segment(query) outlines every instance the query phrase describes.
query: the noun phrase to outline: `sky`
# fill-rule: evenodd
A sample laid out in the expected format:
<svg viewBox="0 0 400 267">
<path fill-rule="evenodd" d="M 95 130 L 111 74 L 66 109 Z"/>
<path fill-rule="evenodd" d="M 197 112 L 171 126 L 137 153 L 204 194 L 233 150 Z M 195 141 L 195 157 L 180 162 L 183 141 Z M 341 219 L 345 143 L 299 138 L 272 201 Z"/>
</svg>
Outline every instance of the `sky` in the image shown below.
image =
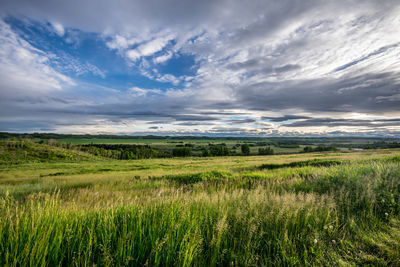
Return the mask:
<svg viewBox="0 0 400 267">
<path fill-rule="evenodd" d="M 108 134 L 134 135 L 141 134 L 177 135 L 278 136 L 377 136 L 400 137 L 400 2 L 396 0 L 282 0 L 278 1 L 266 0 L 184 0 L 68 0 L 0 0 L 0 131 Z"/>
</svg>

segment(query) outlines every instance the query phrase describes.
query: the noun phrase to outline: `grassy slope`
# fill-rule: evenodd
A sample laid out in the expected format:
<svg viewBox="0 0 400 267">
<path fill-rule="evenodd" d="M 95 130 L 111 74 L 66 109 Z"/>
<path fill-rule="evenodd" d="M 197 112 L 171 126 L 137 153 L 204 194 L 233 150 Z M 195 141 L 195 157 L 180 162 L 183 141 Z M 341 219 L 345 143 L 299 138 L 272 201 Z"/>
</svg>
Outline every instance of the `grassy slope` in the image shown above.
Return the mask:
<svg viewBox="0 0 400 267">
<path fill-rule="evenodd" d="M 0 265 L 122 265 L 271 265 L 330 265 L 347 264 L 400 265 L 400 226 L 398 206 L 400 185 L 399 150 L 382 150 L 356 153 L 304 154 L 279 156 L 166 159 L 128 161 L 96 160 L 70 162 L 66 159 L 50 162 L 27 162 L 16 165 L 2 165 L 0 176 Z M 283 168 L 289 162 L 301 162 L 316 158 L 329 163 L 324 165 Z M 262 169 L 262 164 L 281 164 L 282 168 Z M 329 164 L 332 159 L 339 160 L 342 164 Z"/>
<path fill-rule="evenodd" d="M 0 165 L 6 165 L 18 163 L 35 162 L 46 162 L 69 161 L 85 161 L 97 159 L 95 157 L 89 154 L 73 150 L 66 149 L 59 147 L 46 144 L 40 144 L 29 140 L 15 141 L 8 141 L 0 140 Z"/>
</svg>

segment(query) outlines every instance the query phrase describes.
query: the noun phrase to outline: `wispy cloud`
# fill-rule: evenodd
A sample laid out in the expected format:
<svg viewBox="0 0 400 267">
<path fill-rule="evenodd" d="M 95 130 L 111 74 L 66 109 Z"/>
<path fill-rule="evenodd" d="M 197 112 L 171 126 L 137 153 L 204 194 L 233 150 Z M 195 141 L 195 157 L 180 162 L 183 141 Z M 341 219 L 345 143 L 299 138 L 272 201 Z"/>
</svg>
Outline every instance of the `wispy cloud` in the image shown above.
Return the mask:
<svg viewBox="0 0 400 267">
<path fill-rule="evenodd" d="M 73 80 L 48 66 L 49 56 L 46 52 L 32 46 L 26 41 L 13 32 L 8 24 L 0 20 L 0 66 L 1 94 L 3 99 L 7 99 L 11 96 L 20 95 L 34 95 L 48 93 L 55 90 L 62 90 L 64 85 L 71 86 L 75 84 Z"/>
</svg>

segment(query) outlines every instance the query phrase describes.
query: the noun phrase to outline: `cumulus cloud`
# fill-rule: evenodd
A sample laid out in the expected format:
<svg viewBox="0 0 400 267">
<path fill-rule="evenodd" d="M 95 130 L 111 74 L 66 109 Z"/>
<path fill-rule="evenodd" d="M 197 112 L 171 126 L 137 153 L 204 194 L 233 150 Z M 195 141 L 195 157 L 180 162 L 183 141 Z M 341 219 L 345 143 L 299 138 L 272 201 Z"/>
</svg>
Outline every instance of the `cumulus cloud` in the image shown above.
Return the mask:
<svg viewBox="0 0 400 267">
<path fill-rule="evenodd" d="M 122 50 L 124 50 L 128 48 L 138 42 L 139 41 L 135 38 L 131 38 L 122 36 L 118 34 L 117 33 L 114 37 L 105 44 L 111 49 Z"/>
<path fill-rule="evenodd" d="M 170 52 L 169 52 L 165 54 L 157 57 L 153 59 L 153 62 L 156 63 L 162 63 L 167 61 L 172 58 L 173 54 Z"/>
<path fill-rule="evenodd" d="M 173 36 L 167 36 L 165 37 L 157 38 L 146 42 L 133 49 L 129 49 L 125 51 L 127 58 L 132 61 L 135 61 L 143 57 L 150 56 L 158 52 L 163 50 L 169 41 L 173 40 Z M 112 48 L 116 47 L 119 50 L 130 47 L 128 42 L 120 40 L 112 43 L 108 46 Z M 154 60 L 157 61 L 162 62 L 168 59 L 168 54 L 163 56 L 161 56 Z"/>
<path fill-rule="evenodd" d="M 64 36 L 65 32 L 63 25 L 59 24 L 61 23 L 53 22 L 52 25 L 55 31 L 60 37 Z"/>
</svg>

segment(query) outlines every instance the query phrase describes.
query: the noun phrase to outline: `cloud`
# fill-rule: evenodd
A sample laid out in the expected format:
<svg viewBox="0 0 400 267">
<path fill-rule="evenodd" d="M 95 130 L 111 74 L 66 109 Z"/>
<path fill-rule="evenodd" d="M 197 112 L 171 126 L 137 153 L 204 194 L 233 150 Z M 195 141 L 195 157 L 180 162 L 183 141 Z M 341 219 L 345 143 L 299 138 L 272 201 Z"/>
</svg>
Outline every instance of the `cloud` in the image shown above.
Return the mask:
<svg viewBox="0 0 400 267">
<path fill-rule="evenodd" d="M 283 115 L 285 116 L 277 117 L 272 117 L 262 116 L 261 119 L 264 120 L 269 120 L 273 122 L 281 122 L 291 120 L 306 119 L 311 118 L 307 116 L 291 115 Z"/>
<path fill-rule="evenodd" d="M 215 123 L 209 122 L 181 122 L 183 123 L 178 123 L 174 125 L 183 126 L 198 126 L 211 125 L 215 125 Z"/>
<path fill-rule="evenodd" d="M 148 94 L 161 94 L 162 92 L 161 90 L 157 89 L 145 89 L 137 87 L 133 87 L 129 89 L 129 93 L 135 96 L 144 96 Z"/>
<path fill-rule="evenodd" d="M 139 59 L 141 56 L 140 52 L 136 50 L 129 50 L 126 52 L 126 56 L 132 61 L 135 61 Z"/>
<path fill-rule="evenodd" d="M 8 24 L 0 19 L 0 71 L 1 89 L 0 93 L 3 99 L 9 99 L 10 96 L 23 95 L 35 95 L 47 93 L 57 90 L 62 90 L 64 86 L 72 86 L 75 84 L 73 80 L 55 70 L 48 65 L 49 59 L 48 55 L 43 51 L 32 46 L 13 31 Z"/>
<path fill-rule="evenodd" d="M 301 66 L 297 64 L 286 64 L 286 65 L 278 67 L 275 68 L 275 72 L 280 73 L 287 72 L 299 69 L 301 68 Z"/>
<path fill-rule="evenodd" d="M 63 37 L 65 33 L 65 31 L 63 25 L 59 24 L 61 23 L 53 22 L 52 25 L 54 29 L 54 30 L 57 34 L 58 35 L 61 37 Z"/>
<path fill-rule="evenodd" d="M 289 109 L 297 109 L 309 112 L 354 112 L 367 113 L 372 112 L 378 114 L 389 112 L 400 112 L 400 103 L 383 97 L 397 95 L 400 90 L 400 84 L 395 73 L 388 73 L 374 74 L 370 74 L 351 77 L 343 77 L 340 79 L 322 79 L 280 82 L 266 82 L 251 84 L 237 90 L 237 98 L 243 106 L 247 106 L 255 110 L 269 110 L 273 111 Z M 342 91 L 342 89 L 349 87 L 353 89 Z"/>
<path fill-rule="evenodd" d="M 169 40 L 174 39 L 170 37 L 168 38 L 158 38 L 150 41 L 138 47 L 138 51 L 139 50 L 141 55 L 144 56 L 148 56 L 160 51 L 166 46 Z"/>
<path fill-rule="evenodd" d="M 86 119 L 99 123 L 115 123 L 124 119 L 138 119 L 144 122 L 163 121 L 170 125 L 193 126 L 200 131 L 263 134 L 279 134 L 283 131 L 300 134 L 308 129 L 311 134 L 343 131 L 347 133 L 358 130 L 396 132 L 397 122 L 383 120 L 378 124 L 368 119 L 358 121 L 342 120 L 355 113 L 370 117 L 392 118 L 400 116 L 400 67 L 398 63 L 400 26 L 398 1 L 347 1 L 285 0 L 277 2 L 258 0 L 249 2 L 225 0 L 219 1 L 178 1 L 174 0 L 158 1 L 80 1 L 74 0 L 55 3 L 49 0 L 27 1 L 3 0 L 0 4 L 2 15 L 24 16 L 43 22 L 50 21 L 56 33 L 67 38 L 71 29 L 93 34 L 106 45 L 111 52 L 124 59 L 130 74 L 140 76 L 142 85 L 131 81 L 114 86 L 122 89 L 114 91 L 103 88 L 97 83 L 73 89 L 72 100 L 57 107 L 51 99 L 28 97 L 26 111 L 44 119 L 44 112 L 35 101 L 47 101 L 46 112 L 55 112 L 60 118 L 66 114 L 84 114 Z M 106 80 L 118 77 L 92 64 L 70 61 L 50 67 L 49 61 L 54 62 L 41 47 L 36 48 L 10 29 L 2 26 L 1 83 L 3 95 L 9 97 L 16 86 L 16 92 L 45 92 L 55 99 L 68 98 L 59 92 L 73 86 L 74 80 L 61 73 L 70 71 L 78 75 L 92 73 Z M 194 61 L 190 74 L 177 74 L 174 70 L 184 62 L 179 60 L 179 55 L 189 55 Z M 259 121 L 250 118 L 259 118 L 270 121 L 271 125 L 262 130 Z M 16 109 L 17 101 L 3 100 L 4 105 Z M 98 93 L 87 94 L 96 89 Z"/>
<path fill-rule="evenodd" d="M 336 68 L 334 71 L 339 71 L 344 70 L 350 67 L 360 63 L 369 59 L 372 57 L 377 56 L 386 52 L 390 49 L 394 49 L 398 47 L 400 43 L 395 43 L 397 44 L 393 44 L 381 47 L 378 49 L 368 54 L 367 55 L 353 61 L 345 64 Z"/>
<path fill-rule="evenodd" d="M 348 127 L 355 126 L 366 127 L 379 128 L 391 126 L 400 126 L 400 119 L 379 119 L 371 120 L 349 119 L 343 119 L 321 118 L 313 118 L 302 121 L 298 121 L 283 125 L 286 127 L 300 127 L 323 126 L 331 127 L 346 126 L 350 126 Z"/>
<path fill-rule="evenodd" d="M 230 120 L 229 123 L 232 124 L 250 124 L 256 122 L 256 120 L 254 119 L 238 119 L 234 120 Z"/>
<path fill-rule="evenodd" d="M 150 56 L 162 50 L 167 45 L 169 41 L 173 39 L 173 37 L 169 36 L 167 37 L 161 38 L 157 38 L 153 40 L 147 42 L 141 45 L 134 49 L 127 50 L 126 54 L 129 59 L 133 61 L 135 61 L 141 58 L 141 57 L 145 57 Z M 160 59 L 163 60 L 163 58 Z"/>
<path fill-rule="evenodd" d="M 114 37 L 105 44 L 111 49 L 121 50 L 125 50 L 139 41 L 138 39 L 134 38 L 125 37 L 118 34 L 114 36 L 112 36 Z"/>
<path fill-rule="evenodd" d="M 168 53 L 157 57 L 153 59 L 153 62 L 157 64 L 166 62 L 167 61 L 172 58 L 173 54 L 170 52 L 168 52 Z"/>
<path fill-rule="evenodd" d="M 106 78 L 106 72 L 102 70 L 98 67 L 88 62 L 83 62 L 78 58 L 74 57 L 67 53 L 62 51 L 61 50 L 56 54 L 52 54 L 48 60 L 51 65 L 60 72 L 65 73 L 71 73 L 77 76 L 81 76 L 85 75 L 90 74 L 100 77 L 104 79 Z"/>
<path fill-rule="evenodd" d="M 181 114 L 173 116 L 174 119 L 178 121 L 214 121 L 219 119 L 216 117 L 207 116 L 197 115 L 182 115 Z"/>
</svg>

